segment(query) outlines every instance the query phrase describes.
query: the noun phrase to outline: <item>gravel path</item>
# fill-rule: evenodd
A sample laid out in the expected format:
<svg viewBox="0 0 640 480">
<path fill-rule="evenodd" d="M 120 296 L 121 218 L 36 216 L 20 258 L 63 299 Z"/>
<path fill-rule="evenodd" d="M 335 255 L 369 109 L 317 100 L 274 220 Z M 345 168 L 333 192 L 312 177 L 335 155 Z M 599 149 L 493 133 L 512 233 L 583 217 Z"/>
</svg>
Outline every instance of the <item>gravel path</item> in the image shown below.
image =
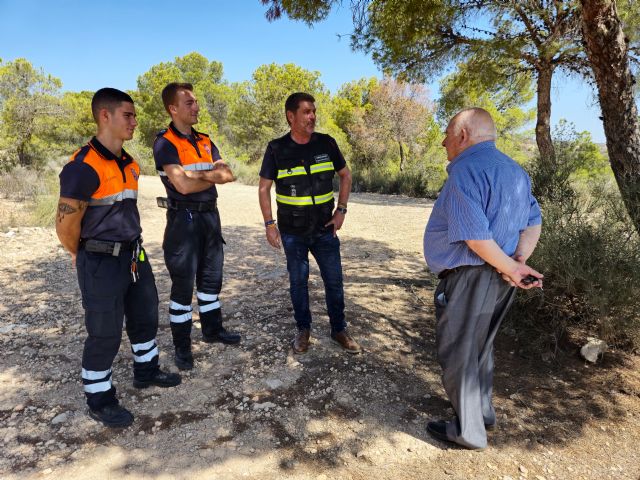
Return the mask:
<svg viewBox="0 0 640 480">
<path fill-rule="evenodd" d="M 226 185 L 220 188 L 220 210 L 227 244 L 223 309 L 229 327 L 244 333 L 240 348 L 200 343 L 197 321 L 193 333 L 196 367 L 176 389 L 133 389 L 130 347 L 125 336 L 113 369 L 121 401 L 136 415 L 135 425 L 123 430 L 106 429 L 87 417 L 79 374 L 84 328 L 75 273 L 51 228 L 20 228 L 1 233 L 0 312 L 0 479 L 56 478 L 323 479 L 490 479 L 640 478 L 640 362 L 638 357 L 610 353 L 601 365 L 587 366 L 576 357 L 558 365 L 522 355 L 518 345 L 526 340 L 502 334 L 497 348 L 495 401 L 500 423 L 484 453 L 448 447 L 428 437 L 424 427 L 428 419 L 452 414 L 440 383 L 434 348 L 434 323 L 431 296 L 436 280 L 426 272 L 421 252 L 423 230 L 432 205 L 430 201 L 369 194 L 353 195 L 341 234 L 348 318 L 352 332 L 366 350 L 360 356 L 348 356 L 330 344 L 321 283 L 316 269 L 312 269 L 313 346 L 307 355 L 293 357 L 288 346 L 294 332 L 284 257 L 266 244 L 254 186 Z M 140 203 L 145 243 L 154 268 L 161 302 L 161 324 L 158 335 L 162 365 L 173 370 L 167 309 L 169 284 L 160 249 L 165 212 L 155 207 L 155 197 L 164 193 L 157 177 L 142 177 Z"/>
</svg>

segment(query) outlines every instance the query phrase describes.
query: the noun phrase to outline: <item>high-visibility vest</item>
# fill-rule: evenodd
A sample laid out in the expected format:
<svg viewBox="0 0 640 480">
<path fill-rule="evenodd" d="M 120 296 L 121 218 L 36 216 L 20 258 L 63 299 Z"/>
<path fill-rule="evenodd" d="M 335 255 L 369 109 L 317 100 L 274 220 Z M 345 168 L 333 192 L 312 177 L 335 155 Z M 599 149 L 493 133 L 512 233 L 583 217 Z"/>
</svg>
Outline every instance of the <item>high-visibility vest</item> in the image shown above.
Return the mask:
<svg viewBox="0 0 640 480">
<path fill-rule="evenodd" d="M 302 231 L 327 222 L 331 219 L 334 206 L 333 179 L 335 172 L 333 162 L 328 152 L 331 152 L 328 135 L 314 133 L 310 142 L 304 145 L 293 144 L 288 134 L 269 143 L 276 161 L 277 177 L 275 181 L 276 189 L 276 200 L 278 208 L 278 222 L 282 230 Z"/>
</svg>

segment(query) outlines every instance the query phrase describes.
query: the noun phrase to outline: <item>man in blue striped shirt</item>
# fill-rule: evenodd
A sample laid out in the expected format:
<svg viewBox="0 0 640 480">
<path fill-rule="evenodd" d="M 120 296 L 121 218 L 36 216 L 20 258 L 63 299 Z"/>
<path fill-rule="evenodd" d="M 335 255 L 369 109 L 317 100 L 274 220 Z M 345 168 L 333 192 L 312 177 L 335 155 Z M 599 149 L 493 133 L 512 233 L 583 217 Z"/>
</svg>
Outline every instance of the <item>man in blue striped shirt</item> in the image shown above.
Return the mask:
<svg viewBox="0 0 640 480">
<path fill-rule="evenodd" d="M 473 449 L 484 449 L 487 444 L 486 430 L 495 426 L 496 418 L 491 399 L 493 378 L 493 342 L 499 326 L 514 298 L 516 287 L 525 289 L 542 286 L 542 275 L 525 264 L 536 246 L 541 230 L 541 215 L 537 200 L 532 196 L 529 176 L 519 165 L 495 147 L 496 127 L 489 113 L 479 107 L 460 111 L 449 123 L 443 143 L 450 163 L 447 167 L 448 178 L 434 206 L 424 234 L 424 253 L 428 266 L 441 280 L 435 292 L 436 322 L 436 341 L 438 360 L 442 368 L 444 387 L 456 413 L 455 420 L 429 422 L 427 430 L 434 437 Z"/>
</svg>

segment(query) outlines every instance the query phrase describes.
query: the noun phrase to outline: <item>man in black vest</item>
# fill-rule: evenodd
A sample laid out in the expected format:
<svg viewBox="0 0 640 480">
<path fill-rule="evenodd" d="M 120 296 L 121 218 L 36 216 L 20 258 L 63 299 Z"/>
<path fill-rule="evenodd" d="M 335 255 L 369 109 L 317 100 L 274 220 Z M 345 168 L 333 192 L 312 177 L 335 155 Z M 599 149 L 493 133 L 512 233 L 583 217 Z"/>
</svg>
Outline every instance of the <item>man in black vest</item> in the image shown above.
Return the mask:
<svg viewBox="0 0 640 480">
<path fill-rule="evenodd" d="M 334 139 L 328 135 L 315 132 L 316 113 L 315 100 L 310 94 L 297 92 L 289 96 L 285 103 L 285 112 L 290 132 L 268 144 L 260 171 L 259 200 L 265 224 L 267 241 L 276 249 L 284 245 L 290 282 L 290 291 L 298 332 L 293 342 L 293 353 L 303 354 L 308 350 L 310 339 L 311 317 L 309 306 L 308 284 L 309 268 L 308 253 L 312 254 L 316 260 L 324 282 L 327 308 L 331 326 L 331 339 L 349 353 L 360 353 L 361 347 L 347 334 L 344 310 L 344 294 L 339 240 L 336 234 L 344 222 L 351 185 L 351 173 Z M 279 229 L 272 215 L 270 189 L 275 180 Z M 340 181 L 337 207 L 334 212 L 333 181 L 334 171 L 338 174 Z"/>
</svg>

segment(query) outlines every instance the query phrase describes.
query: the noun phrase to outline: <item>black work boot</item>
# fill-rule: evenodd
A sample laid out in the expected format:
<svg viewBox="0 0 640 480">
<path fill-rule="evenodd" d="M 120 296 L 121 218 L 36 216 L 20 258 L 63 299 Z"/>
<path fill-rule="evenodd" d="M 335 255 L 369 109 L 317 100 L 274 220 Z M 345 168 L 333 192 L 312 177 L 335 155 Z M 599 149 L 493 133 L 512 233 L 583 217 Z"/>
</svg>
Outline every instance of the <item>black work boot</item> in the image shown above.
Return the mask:
<svg viewBox="0 0 640 480">
<path fill-rule="evenodd" d="M 228 332 L 222 325 L 222 319 L 221 310 L 220 308 L 206 312 L 200 313 L 200 319 L 202 331 L 203 341 L 207 343 L 214 343 L 219 342 L 225 344 L 238 344 L 241 340 L 240 334 L 233 332 Z"/>
<path fill-rule="evenodd" d="M 217 342 L 225 344 L 239 344 L 241 340 L 241 334 L 233 332 L 229 332 L 222 326 L 218 331 L 218 332 L 211 335 L 205 335 L 203 332 L 203 341 L 207 343 L 215 343 Z"/>
<path fill-rule="evenodd" d="M 132 424 L 134 420 L 133 414 L 123 407 L 118 404 L 110 404 L 95 410 L 89 408 L 89 416 L 95 420 L 110 428 L 126 427 Z"/>
<path fill-rule="evenodd" d="M 181 370 L 191 370 L 194 365 L 194 361 L 191 349 L 190 347 L 176 347 L 175 352 L 175 365 Z"/>
<path fill-rule="evenodd" d="M 179 374 L 167 372 L 164 372 L 158 368 L 158 369 L 154 375 L 148 379 L 140 380 L 134 378 L 133 385 L 135 388 L 142 389 L 146 388 L 150 386 L 156 386 L 164 388 L 178 386 L 181 382 L 181 378 Z"/>
</svg>

